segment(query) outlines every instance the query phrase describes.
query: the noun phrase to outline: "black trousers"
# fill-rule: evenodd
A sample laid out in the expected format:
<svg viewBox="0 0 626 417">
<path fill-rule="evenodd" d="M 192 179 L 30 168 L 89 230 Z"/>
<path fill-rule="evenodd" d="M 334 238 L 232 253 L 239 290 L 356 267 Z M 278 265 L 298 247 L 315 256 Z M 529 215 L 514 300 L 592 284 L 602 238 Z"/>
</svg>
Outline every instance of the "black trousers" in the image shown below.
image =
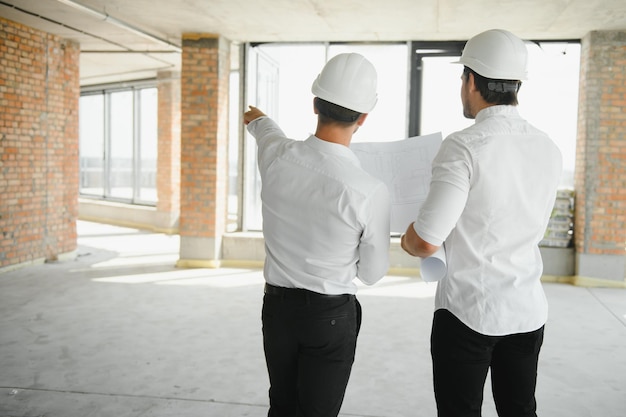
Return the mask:
<svg viewBox="0 0 626 417">
<path fill-rule="evenodd" d="M 536 406 L 535 393 L 539 352 L 543 341 L 544 327 L 532 332 L 500 336 L 487 336 L 476 332 L 465 325 L 447 310 L 439 309 L 434 315 L 431 339 L 431 352 L 432 358 L 435 396 L 439 417 L 481 417 L 484 386 L 488 371 L 491 367 L 492 392 L 499 417 L 536 417 Z"/>
<path fill-rule="evenodd" d="M 341 407 L 355 355 L 356 344 L 361 321 L 361 307 L 354 295 L 327 296 L 300 289 L 289 289 L 266 285 L 262 312 L 263 340 L 270 385 L 269 395 L 270 405 L 268 417 L 336 417 Z"/>
</svg>

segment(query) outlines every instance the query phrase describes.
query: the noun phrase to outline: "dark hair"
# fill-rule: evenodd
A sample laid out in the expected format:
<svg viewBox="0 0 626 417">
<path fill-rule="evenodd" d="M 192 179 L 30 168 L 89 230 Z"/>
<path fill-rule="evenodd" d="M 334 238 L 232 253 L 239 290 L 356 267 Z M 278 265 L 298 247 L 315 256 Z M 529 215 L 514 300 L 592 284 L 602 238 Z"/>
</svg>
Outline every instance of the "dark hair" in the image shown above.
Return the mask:
<svg viewBox="0 0 626 417">
<path fill-rule="evenodd" d="M 467 80 L 471 72 L 474 76 L 475 84 L 481 95 L 485 101 L 491 104 L 508 105 L 517 105 L 518 103 L 517 95 L 522 83 L 518 80 L 512 80 L 490 79 L 482 76 L 470 68 L 465 65 L 463 72 L 463 77 Z"/>
<path fill-rule="evenodd" d="M 354 111 L 322 99 L 318 97 L 315 97 L 314 102 L 315 108 L 318 110 L 320 121 L 324 123 L 335 123 L 347 125 L 351 125 L 355 123 L 362 113 Z"/>
</svg>

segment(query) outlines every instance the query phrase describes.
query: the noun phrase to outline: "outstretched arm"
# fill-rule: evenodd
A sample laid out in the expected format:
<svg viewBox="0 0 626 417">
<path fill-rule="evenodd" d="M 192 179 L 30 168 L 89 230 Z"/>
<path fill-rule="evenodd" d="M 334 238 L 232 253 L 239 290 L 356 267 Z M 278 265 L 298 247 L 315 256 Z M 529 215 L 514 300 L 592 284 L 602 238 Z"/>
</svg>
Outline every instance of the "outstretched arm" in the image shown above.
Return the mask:
<svg viewBox="0 0 626 417">
<path fill-rule="evenodd" d="M 252 121 L 260 117 L 266 116 L 262 111 L 255 107 L 251 105 L 249 105 L 249 109 L 251 109 L 244 113 L 243 117 L 243 121 L 245 125 L 247 125 Z"/>
</svg>

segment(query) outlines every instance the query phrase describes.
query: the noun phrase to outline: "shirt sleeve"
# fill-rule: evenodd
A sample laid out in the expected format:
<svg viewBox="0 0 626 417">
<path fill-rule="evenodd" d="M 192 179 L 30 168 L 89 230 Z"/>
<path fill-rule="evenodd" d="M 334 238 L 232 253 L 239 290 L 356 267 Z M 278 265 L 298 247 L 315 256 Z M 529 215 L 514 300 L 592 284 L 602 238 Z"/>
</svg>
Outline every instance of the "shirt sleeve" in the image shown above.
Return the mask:
<svg viewBox="0 0 626 417">
<path fill-rule="evenodd" d="M 449 138 L 443 141 L 442 146 L 433 163 L 433 174 L 428 195 L 421 208 L 414 226 L 416 233 L 425 241 L 436 246 L 441 246 L 455 226 L 465 207 L 468 197 L 472 172 L 472 159 L 470 151 L 459 141 Z"/>
<path fill-rule="evenodd" d="M 368 213 L 364 217 L 364 226 L 359 247 L 359 259 L 357 265 L 357 275 L 360 280 L 367 285 L 371 285 L 377 282 L 387 273 L 389 266 L 390 226 L 390 196 L 386 186 L 382 182 L 375 189 L 370 197 Z"/>
<path fill-rule="evenodd" d="M 255 119 L 248 124 L 247 127 L 248 132 L 255 138 L 259 146 L 265 142 L 272 137 L 284 137 L 285 135 L 281 128 L 279 127 L 277 123 L 267 116 L 262 116 L 256 119 Z"/>
<path fill-rule="evenodd" d="M 284 133 L 277 123 L 267 116 L 262 116 L 250 122 L 247 126 L 247 130 L 256 139 L 258 150 L 258 162 L 260 168 L 265 168 L 268 163 L 272 160 L 271 155 L 271 150 L 276 147 L 279 143 L 283 142 L 287 139 Z"/>
<path fill-rule="evenodd" d="M 457 187 L 449 183 L 440 182 L 432 182 L 428 196 L 421 208 L 417 220 L 414 224 L 414 229 L 421 238 L 432 245 L 441 246 L 455 226 L 463 211 L 467 200 L 467 194 Z"/>
</svg>

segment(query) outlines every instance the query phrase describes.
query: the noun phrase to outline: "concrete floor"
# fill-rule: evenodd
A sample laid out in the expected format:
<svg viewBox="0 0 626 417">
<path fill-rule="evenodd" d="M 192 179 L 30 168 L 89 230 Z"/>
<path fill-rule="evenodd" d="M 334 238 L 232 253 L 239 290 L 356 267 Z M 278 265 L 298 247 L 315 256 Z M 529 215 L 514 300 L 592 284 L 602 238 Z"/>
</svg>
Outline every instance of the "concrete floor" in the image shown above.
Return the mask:
<svg viewBox="0 0 626 417">
<path fill-rule="evenodd" d="M 79 226 L 79 248 L 76 260 L 32 266 L 0 274 L 0 417 L 107 417 L 266 416 L 268 380 L 261 345 L 260 316 L 263 281 L 261 271 L 242 269 L 176 269 L 178 237 L 80 221 Z M 544 284 L 551 308 L 540 364 L 537 395 L 539 415 L 553 417 L 624 417 L 626 413 L 626 290 L 576 287 L 565 284 Z M 356 358 L 341 416 L 365 417 L 435 416 L 428 343 L 435 285 L 410 277 L 387 277 L 373 287 L 361 287 L 359 297 L 365 313 Z M 496 416 L 487 384 L 483 416 Z"/>
</svg>

